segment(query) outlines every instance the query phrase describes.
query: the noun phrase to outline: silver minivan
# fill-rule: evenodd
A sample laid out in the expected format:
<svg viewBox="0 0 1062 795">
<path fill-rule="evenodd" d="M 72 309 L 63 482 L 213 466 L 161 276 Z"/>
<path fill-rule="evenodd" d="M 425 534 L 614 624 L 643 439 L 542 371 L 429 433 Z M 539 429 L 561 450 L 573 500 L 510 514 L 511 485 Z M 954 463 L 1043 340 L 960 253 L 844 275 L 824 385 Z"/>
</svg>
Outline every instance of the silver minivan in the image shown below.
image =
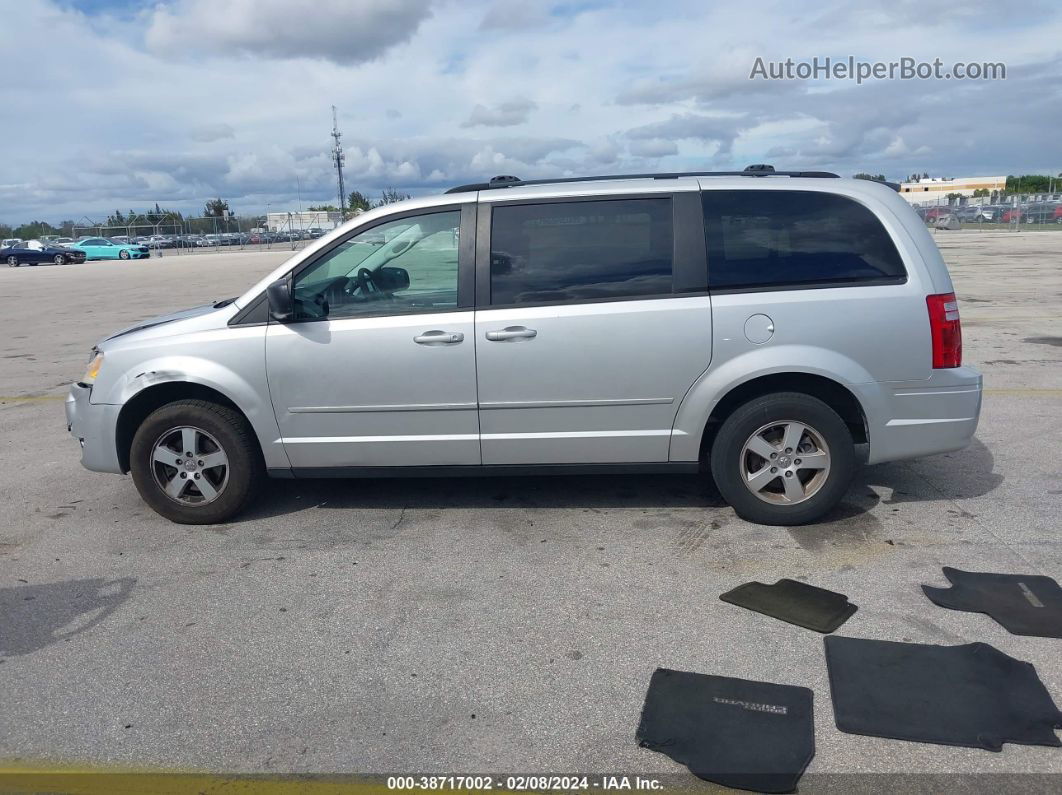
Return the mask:
<svg viewBox="0 0 1062 795">
<path fill-rule="evenodd" d="M 962 365 L 959 313 L 950 277 L 930 234 L 911 207 L 887 185 L 819 172 L 780 172 L 761 166 L 746 172 L 670 174 L 534 181 L 505 177 L 367 211 L 306 248 L 237 298 L 145 321 L 101 341 L 66 403 L 67 420 L 88 469 L 131 474 L 142 498 L 161 515 L 181 523 L 216 523 L 234 516 L 249 503 L 265 477 L 288 478 L 636 472 L 710 472 L 721 494 L 742 518 L 763 524 L 801 524 L 821 518 L 841 499 L 857 466 L 957 450 L 969 444 L 977 426 L 983 388 L 980 373 Z"/>
</svg>

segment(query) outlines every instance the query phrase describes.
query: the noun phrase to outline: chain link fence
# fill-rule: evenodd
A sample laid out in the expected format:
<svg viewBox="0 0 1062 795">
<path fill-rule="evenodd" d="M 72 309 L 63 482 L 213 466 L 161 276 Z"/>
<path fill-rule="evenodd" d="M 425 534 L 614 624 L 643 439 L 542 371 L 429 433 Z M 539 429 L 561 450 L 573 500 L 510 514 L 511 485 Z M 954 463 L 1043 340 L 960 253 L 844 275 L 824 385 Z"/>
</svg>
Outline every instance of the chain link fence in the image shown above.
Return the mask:
<svg viewBox="0 0 1062 795">
<path fill-rule="evenodd" d="M 147 245 L 152 251 L 153 256 L 178 255 L 226 250 L 268 249 L 294 250 L 331 231 L 337 224 L 336 213 L 289 212 L 250 216 L 235 215 L 187 217 L 174 214 L 129 216 L 118 222 L 113 217 L 105 221 L 95 221 L 86 217 L 75 223 L 71 231 L 72 241 L 97 237 L 120 243 Z"/>
<path fill-rule="evenodd" d="M 948 218 L 953 217 L 960 228 L 975 228 L 983 231 L 1004 229 L 1014 231 L 1056 229 L 1062 232 L 1062 192 L 1024 193 L 1006 193 L 993 191 L 989 196 L 973 197 L 960 197 L 943 195 L 912 203 L 913 207 L 928 225 L 942 229 L 951 228 Z"/>
</svg>

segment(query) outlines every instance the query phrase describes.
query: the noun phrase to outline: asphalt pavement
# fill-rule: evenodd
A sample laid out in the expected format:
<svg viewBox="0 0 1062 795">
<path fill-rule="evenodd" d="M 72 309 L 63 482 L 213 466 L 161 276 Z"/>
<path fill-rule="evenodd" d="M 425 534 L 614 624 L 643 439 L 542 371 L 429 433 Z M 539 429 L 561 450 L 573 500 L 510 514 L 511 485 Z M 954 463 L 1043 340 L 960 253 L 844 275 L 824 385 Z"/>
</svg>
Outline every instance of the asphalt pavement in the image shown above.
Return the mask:
<svg viewBox="0 0 1062 795">
<path fill-rule="evenodd" d="M 966 361 L 984 370 L 987 390 L 978 437 L 967 451 L 863 469 L 831 520 L 803 528 L 759 527 L 738 520 L 705 478 L 666 476 L 272 482 L 263 501 L 233 524 L 188 528 L 162 520 L 141 502 L 129 478 L 87 472 L 65 427 L 62 400 L 99 337 L 142 318 L 238 294 L 291 252 L 227 252 L 136 261 L 0 270 L 0 759 L 7 763 L 73 763 L 234 772 L 685 773 L 666 756 L 638 748 L 633 737 L 650 677 L 656 666 L 811 687 L 815 692 L 817 754 L 808 773 L 822 781 L 837 773 L 1062 773 L 1062 749 L 1008 745 L 999 753 L 842 734 L 834 725 L 821 635 L 721 602 L 718 595 L 744 582 L 796 578 L 846 594 L 860 608 L 839 635 L 951 645 L 981 640 L 1034 665 L 1049 691 L 1062 706 L 1062 640 L 1013 636 L 986 616 L 939 609 L 922 595 L 920 584 L 946 585 L 940 568 L 1062 575 L 1062 233 L 937 232 L 960 296 Z"/>
</svg>

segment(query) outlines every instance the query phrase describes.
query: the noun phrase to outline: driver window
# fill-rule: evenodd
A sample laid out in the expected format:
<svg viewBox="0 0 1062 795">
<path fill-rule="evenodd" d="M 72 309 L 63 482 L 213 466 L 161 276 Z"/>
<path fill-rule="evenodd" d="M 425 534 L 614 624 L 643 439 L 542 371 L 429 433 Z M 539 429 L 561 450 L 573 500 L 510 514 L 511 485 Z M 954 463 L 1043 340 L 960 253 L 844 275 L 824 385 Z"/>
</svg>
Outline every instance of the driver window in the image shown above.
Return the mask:
<svg viewBox="0 0 1062 795">
<path fill-rule="evenodd" d="M 295 277 L 293 286 L 296 320 L 400 314 L 438 311 L 457 308 L 458 260 L 458 242 L 461 212 L 456 210 L 420 215 L 384 223 L 354 235 Z"/>
</svg>

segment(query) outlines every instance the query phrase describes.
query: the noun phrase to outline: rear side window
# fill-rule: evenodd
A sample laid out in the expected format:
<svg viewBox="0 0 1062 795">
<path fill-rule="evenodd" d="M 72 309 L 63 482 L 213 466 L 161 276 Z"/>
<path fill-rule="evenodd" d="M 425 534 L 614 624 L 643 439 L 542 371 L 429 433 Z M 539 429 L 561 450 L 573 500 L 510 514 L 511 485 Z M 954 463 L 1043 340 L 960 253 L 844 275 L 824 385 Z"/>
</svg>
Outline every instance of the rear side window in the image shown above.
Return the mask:
<svg viewBox="0 0 1062 795">
<path fill-rule="evenodd" d="M 872 211 L 851 199 L 833 194 L 805 191 L 746 190 L 724 191 L 704 191 L 702 195 L 708 251 L 709 283 L 712 290 L 833 285 L 901 283 L 906 279 L 906 272 L 893 241 Z"/>
<path fill-rule="evenodd" d="M 494 207 L 492 212 L 490 264 L 491 302 L 492 306 L 543 303 L 562 303 L 661 295 L 672 293 L 673 247 L 672 199 L 668 198 L 568 202 Z"/>
</svg>

